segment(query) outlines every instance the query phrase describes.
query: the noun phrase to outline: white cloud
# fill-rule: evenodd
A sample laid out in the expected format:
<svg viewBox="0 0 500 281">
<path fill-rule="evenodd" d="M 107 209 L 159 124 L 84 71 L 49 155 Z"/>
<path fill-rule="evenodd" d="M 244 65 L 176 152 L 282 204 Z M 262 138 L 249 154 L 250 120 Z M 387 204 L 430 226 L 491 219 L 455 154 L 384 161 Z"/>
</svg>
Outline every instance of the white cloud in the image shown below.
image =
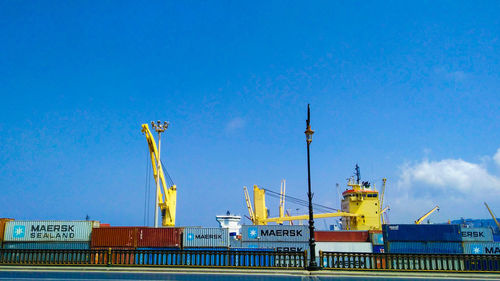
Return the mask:
<svg viewBox="0 0 500 281">
<path fill-rule="evenodd" d="M 231 119 L 226 125 L 226 131 L 232 131 L 243 128 L 244 127 L 246 123 L 245 120 L 239 117 L 238 117 Z"/>
<path fill-rule="evenodd" d="M 493 158 L 496 164 L 500 167 L 500 148 L 499 148 Z"/>
<path fill-rule="evenodd" d="M 441 211 L 433 214 L 430 219 L 435 222 L 444 222 L 462 217 L 483 218 L 489 218 L 488 214 L 481 202 L 486 201 L 495 207 L 500 205 L 500 176 L 490 173 L 486 167 L 486 163 L 481 164 L 469 162 L 461 159 L 447 159 L 436 161 L 430 161 L 426 159 L 419 162 L 404 164 L 400 169 L 400 176 L 394 190 L 388 189 L 387 203 L 392 206 L 390 216 L 396 219 L 396 223 L 411 223 L 435 206 L 439 204 Z M 500 148 L 493 158 L 500 167 Z"/>
</svg>

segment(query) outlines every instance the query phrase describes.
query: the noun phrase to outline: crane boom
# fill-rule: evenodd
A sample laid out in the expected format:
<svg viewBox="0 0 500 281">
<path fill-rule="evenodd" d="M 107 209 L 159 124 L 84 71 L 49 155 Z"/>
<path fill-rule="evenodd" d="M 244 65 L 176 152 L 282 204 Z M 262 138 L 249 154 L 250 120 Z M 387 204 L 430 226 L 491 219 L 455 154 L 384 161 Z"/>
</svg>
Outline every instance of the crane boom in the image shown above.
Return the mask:
<svg viewBox="0 0 500 281">
<path fill-rule="evenodd" d="M 145 134 L 149 149 L 150 155 L 155 181 L 161 185 L 161 189 L 157 190 L 158 204 L 155 208 L 160 208 L 162 217 L 162 226 L 175 226 L 176 208 L 176 193 L 177 189 L 175 184 L 169 187 L 168 188 L 165 178 L 161 163 L 158 161 L 159 155 L 157 147 L 153 136 L 149 128 L 148 124 L 142 124 L 142 129 L 141 131 Z"/>
<path fill-rule="evenodd" d="M 434 211 L 439 210 L 439 206 L 435 206 L 435 207 L 421 217 L 415 221 L 415 224 L 419 224 L 434 212 Z"/>
<path fill-rule="evenodd" d="M 255 219 L 254 211 L 253 210 L 249 195 L 246 186 L 244 186 L 244 194 L 246 202 L 247 208 L 249 212 L 250 217 L 249 218 L 254 224 Z"/>
<path fill-rule="evenodd" d="M 489 207 L 487 203 L 485 201 L 484 203 L 489 212 L 496 224 L 500 231 L 500 224 L 497 220 L 491 209 Z"/>
</svg>

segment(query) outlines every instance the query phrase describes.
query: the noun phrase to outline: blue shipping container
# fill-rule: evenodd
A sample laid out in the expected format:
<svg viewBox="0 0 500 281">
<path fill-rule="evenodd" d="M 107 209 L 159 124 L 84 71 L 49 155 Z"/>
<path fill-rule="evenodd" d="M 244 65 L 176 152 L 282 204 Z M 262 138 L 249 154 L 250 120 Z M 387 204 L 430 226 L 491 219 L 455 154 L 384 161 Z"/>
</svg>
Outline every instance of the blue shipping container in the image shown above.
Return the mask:
<svg viewBox="0 0 500 281">
<path fill-rule="evenodd" d="M 463 254 L 463 248 L 462 243 L 458 242 L 387 242 L 385 249 L 387 253 L 415 254 Z"/>
<path fill-rule="evenodd" d="M 36 249 L 43 250 L 48 249 L 48 250 L 52 249 L 57 250 L 61 249 L 74 250 L 86 250 L 91 248 L 88 242 L 52 242 L 46 243 L 24 242 L 7 242 L 3 244 L 3 249 Z"/>
<path fill-rule="evenodd" d="M 464 253 L 467 254 L 490 255 L 500 255 L 500 243 L 498 242 L 464 242 Z"/>
<path fill-rule="evenodd" d="M 427 224 L 423 225 L 411 224 L 401 224 L 397 225 L 383 225 L 384 241 L 388 242 L 399 241 L 405 241 L 412 242 L 410 241 L 443 242 L 462 242 L 462 237 L 459 225 L 443 224 Z"/>
<path fill-rule="evenodd" d="M 461 230 L 462 241 L 467 242 L 493 242 L 493 236 L 492 229 L 488 227 L 477 227 L 471 228 L 463 227 L 462 225 Z"/>
<path fill-rule="evenodd" d="M 384 245 L 373 245 L 372 250 L 373 248 L 373 253 L 384 253 L 385 251 Z"/>
</svg>

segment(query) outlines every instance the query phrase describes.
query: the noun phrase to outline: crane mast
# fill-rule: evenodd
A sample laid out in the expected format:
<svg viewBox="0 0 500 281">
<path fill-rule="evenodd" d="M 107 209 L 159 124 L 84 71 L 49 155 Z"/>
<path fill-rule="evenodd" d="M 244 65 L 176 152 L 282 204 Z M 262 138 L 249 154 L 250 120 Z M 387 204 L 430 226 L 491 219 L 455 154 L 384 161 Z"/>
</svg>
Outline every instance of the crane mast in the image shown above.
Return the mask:
<svg viewBox="0 0 500 281">
<path fill-rule="evenodd" d="M 160 158 L 159 144 L 157 149 L 157 147 L 153 136 L 149 128 L 148 124 L 142 124 L 142 132 L 145 134 L 148 145 L 156 185 L 155 208 L 155 227 L 159 226 L 157 217 L 158 207 L 161 211 L 162 221 L 162 226 L 175 226 L 176 208 L 176 193 L 177 189 L 175 183 L 168 187 L 163 170 Z M 159 135 L 168 127 L 168 123 L 166 122 L 162 125 L 158 120 L 158 126 L 152 122 L 153 127 L 155 128 Z"/>
</svg>

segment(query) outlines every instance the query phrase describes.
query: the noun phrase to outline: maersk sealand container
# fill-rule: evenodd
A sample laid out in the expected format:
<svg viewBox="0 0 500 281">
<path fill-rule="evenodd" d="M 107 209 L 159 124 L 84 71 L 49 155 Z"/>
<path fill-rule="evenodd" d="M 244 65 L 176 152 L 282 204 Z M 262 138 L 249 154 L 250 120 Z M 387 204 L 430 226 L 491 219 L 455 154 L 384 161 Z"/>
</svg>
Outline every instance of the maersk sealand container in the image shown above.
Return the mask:
<svg viewBox="0 0 500 281">
<path fill-rule="evenodd" d="M 389 224 L 391 225 L 383 225 L 384 240 L 386 243 L 395 241 L 400 242 L 406 241 L 411 242 L 415 241 L 428 242 L 462 242 L 462 237 L 460 227 L 459 225 L 445 224 L 427 224 L 423 225 L 411 224 L 399 224 L 395 225 Z"/>
<path fill-rule="evenodd" d="M 309 240 L 309 231 L 308 226 L 304 226 L 300 225 L 299 226 L 283 225 L 243 225 L 241 229 L 242 237 L 241 241 L 252 242 L 258 241 L 263 242 L 303 242 Z"/>
<path fill-rule="evenodd" d="M 98 222 L 90 221 L 20 221 L 19 220 L 6 222 L 4 237 L 4 242 L 86 242 L 90 241 L 92 226 L 98 224 Z"/>
<path fill-rule="evenodd" d="M 500 255 L 500 243 L 498 242 L 464 242 L 464 254 L 483 255 Z"/>
</svg>

